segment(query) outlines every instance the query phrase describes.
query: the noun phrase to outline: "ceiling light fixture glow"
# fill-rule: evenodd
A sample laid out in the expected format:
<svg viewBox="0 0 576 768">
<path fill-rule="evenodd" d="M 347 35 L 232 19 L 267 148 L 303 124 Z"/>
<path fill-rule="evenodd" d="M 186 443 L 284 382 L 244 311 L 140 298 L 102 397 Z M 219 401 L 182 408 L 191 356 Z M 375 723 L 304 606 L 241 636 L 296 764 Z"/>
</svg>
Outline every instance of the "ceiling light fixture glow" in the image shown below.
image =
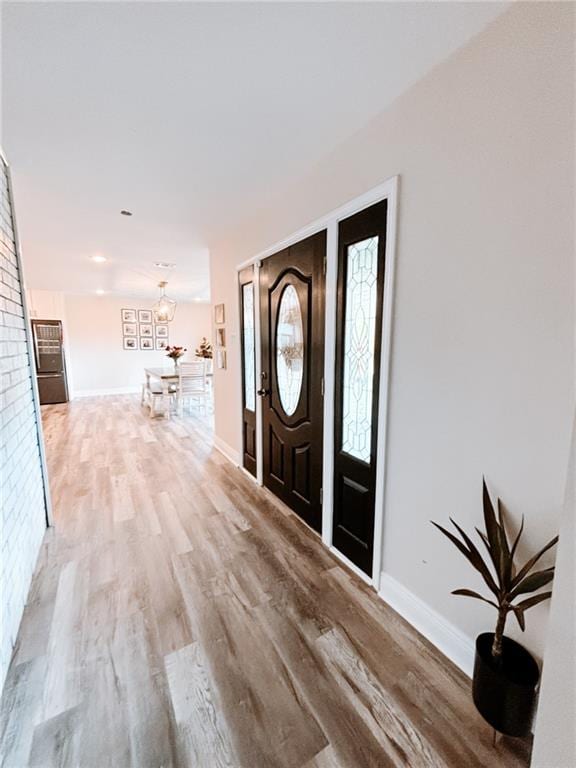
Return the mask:
<svg viewBox="0 0 576 768">
<path fill-rule="evenodd" d="M 106 292 L 102 289 L 96 289 L 95 293 L 98 295 L 104 295 L 105 293 Z"/>
<path fill-rule="evenodd" d="M 107 261 L 106 257 L 100 254 L 96 254 L 90 257 L 92 261 L 98 263 L 102 263 Z"/>
<path fill-rule="evenodd" d="M 174 317 L 177 305 L 175 301 L 166 296 L 165 289 L 167 282 L 162 280 L 158 285 L 160 289 L 160 299 L 152 305 L 152 310 L 155 322 L 159 323 L 172 321 Z"/>
</svg>

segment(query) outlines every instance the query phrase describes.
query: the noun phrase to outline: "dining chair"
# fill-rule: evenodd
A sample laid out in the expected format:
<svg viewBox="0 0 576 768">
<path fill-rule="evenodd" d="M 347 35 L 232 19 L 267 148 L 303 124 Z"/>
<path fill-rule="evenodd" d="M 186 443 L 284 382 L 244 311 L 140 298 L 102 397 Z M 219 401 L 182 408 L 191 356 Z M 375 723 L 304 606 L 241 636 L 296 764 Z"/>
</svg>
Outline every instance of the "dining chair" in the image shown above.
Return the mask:
<svg viewBox="0 0 576 768">
<path fill-rule="evenodd" d="M 196 401 L 201 404 L 204 409 L 206 409 L 206 402 L 209 395 L 206 379 L 206 373 L 204 361 L 180 362 L 179 372 L 178 390 L 176 396 L 178 413 L 182 417 L 184 406 L 184 400 Z"/>
<path fill-rule="evenodd" d="M 141 405 L 148 405 L 150 409 L 150 417 L 154 417 L 156 414 L 156 404 L 158 397 L 162 401 L 164 397 L 162 387 L 159 383 L 146 381 L 142 384 L 141 397 Z M 169 390 L 170 404 L 173 401 L 176 394 L 176 385 L 170 385 Z"/>
</svg>

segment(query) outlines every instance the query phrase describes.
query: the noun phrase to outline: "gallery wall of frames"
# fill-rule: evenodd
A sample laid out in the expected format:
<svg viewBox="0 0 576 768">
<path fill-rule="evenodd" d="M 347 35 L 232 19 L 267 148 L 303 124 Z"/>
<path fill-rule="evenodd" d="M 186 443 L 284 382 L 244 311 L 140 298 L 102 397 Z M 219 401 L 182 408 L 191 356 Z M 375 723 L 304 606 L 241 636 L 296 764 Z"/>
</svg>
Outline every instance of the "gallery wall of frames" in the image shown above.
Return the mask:
<svg viewBox="0 0 576 768">
<path fill-rule="evenodd" d="M 218 369 L 226 369 L 227 365 L 226 360 L 226 341 L 225 318 L 225 304 L 219 304 L 214 307 L 215 332 L 216 350 L 216 364 Z"/>
<path fill-rule="evenodd" d="M 169 343 L 169 328 L 168 323 L 158 323 L 154 322 L 152 311 L 147 309 L 136 309 L 122 308 L 121 314 L 123 345 L 124 350 L 164 350 Z"/>
</svg>

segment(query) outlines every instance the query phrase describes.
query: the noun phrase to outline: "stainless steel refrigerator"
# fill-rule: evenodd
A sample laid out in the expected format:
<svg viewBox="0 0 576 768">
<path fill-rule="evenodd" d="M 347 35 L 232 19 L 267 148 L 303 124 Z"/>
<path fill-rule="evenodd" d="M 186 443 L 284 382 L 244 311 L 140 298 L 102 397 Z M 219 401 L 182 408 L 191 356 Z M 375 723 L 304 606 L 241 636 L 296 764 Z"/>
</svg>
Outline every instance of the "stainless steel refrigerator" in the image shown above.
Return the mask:
<svg viewBox="0 0 576 768">
<path fill-rule="evenodd" d="M 68 401 L 68 391 L 63 343 L 62 322 L 57 320 L 36 320 L 32 320 L 32 326 L 40 404 L 48 404 L 63 403 Z"/>
</svg>

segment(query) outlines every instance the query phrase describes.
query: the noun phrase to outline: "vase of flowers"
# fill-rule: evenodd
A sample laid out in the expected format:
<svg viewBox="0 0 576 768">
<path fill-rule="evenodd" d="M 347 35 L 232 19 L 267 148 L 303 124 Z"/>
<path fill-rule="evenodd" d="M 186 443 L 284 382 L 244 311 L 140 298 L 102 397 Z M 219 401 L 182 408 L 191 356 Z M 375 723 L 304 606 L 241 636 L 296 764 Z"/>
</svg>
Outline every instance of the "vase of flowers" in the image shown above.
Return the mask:
<svg viewBox="0 0 576 768">
<path fill-rule="evenodd" d="M 208 359 L 212 359 L 213 353 L 212 344 L 204 336 L 201 340 L 199 347 L 195 351 L 196 358 L 197 357 Z"/>
<path fill-rule="evenodd" d="M 165 349 L 167 356 L 173 360 L 175 369 L 178 372 L 179 360 L 187 351 L 187 348 L 180 346 L 167 346 Z"/>
</svg>

